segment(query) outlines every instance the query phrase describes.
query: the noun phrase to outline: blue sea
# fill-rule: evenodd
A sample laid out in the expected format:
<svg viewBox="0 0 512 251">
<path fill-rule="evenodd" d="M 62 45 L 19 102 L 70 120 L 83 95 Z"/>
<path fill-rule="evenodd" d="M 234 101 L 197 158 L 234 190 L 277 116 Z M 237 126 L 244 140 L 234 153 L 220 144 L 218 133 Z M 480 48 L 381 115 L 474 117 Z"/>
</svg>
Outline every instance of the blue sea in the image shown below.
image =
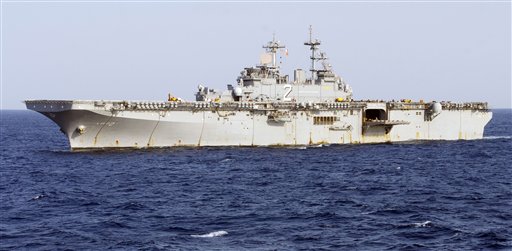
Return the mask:
<svg viewBox="0 0 512 251">
<path fill-rule="evenodd" d="M 65 137 L 50 120 L 35 112 L 3 110 L 1 115 L 0 202 L 0 250 L 348 250 L 512 250 L 512 110 L 494 110 L 494 118 L 487 127 L 484 139 L 471 141 L 412 142 L 392 144 L 325 146 L 286 148 L 255 147 L 251 148 L 224 147 L 178 148 L 130 151 L 84 152 L 70 152 Z"/>
</svg>

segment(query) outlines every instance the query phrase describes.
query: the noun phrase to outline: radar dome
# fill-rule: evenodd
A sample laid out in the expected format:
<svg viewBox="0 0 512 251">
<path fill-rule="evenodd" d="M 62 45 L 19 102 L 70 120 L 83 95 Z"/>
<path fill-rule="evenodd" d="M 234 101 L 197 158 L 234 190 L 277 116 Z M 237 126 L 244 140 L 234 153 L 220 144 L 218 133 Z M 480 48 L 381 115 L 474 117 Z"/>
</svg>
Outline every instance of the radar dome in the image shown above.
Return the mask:
<svg viewBox="0 0 512 251">
<path fill-rule="evenodd" d="M 243 92 L 241 87 L 237 86 L 238 87 L 235 87 L 233 91 L 234 95 L 235 96 L 239 97 L 242 96 Z"/>
<path fill-rule="evenodd" d="M 438 114 L 441 113 L 442 109 L 442 105 L 441 104 L 437 102 L 433 102 L 431 106 L 431 109 L 434 114 Z"/>
</svg>

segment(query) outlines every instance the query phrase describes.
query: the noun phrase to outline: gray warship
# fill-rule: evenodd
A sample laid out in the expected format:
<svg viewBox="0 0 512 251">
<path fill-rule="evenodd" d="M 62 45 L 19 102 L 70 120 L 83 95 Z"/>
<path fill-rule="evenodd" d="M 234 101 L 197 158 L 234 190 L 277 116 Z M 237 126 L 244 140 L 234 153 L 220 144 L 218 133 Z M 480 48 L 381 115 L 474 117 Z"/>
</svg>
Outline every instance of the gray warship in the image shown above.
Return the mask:
<svg viewBox="0 0 512 251">
<path fill-rule="evenodd" d="M 309 40 L 304 43 L 311 51 L 311 66 L 309 70 L 295 69 L 292 81 L 288 75 L 282 75 L 275 58 L 286 47 L 274 39 L 263 46 L 266 52 L 260 56 L 260 64 L 243 69 L 235 83 L 227 86 L 227 90 L 220 91 L 199 85 L 193 101 L 186 101 L 170 95 L 163 101 L 91 100 L 25 100 L 26 107 L 44 115 L 56 123 L 68 139 L 72 150 L 190 146 L 296 146 L 330 144 L 354 144 L 395 142 L 421 140 L 470 140 L 483 138 L 484 126 L 493 118 L 486 102 L 469 102 L 463 103 L 414 101 L 405 99 L 398 101 L 388 101 L 354 100 L 351 87 L 332 70 L 325 53 L 319 49 L 321 42 L 313 38 L 310 26 Z"/>
</svg>

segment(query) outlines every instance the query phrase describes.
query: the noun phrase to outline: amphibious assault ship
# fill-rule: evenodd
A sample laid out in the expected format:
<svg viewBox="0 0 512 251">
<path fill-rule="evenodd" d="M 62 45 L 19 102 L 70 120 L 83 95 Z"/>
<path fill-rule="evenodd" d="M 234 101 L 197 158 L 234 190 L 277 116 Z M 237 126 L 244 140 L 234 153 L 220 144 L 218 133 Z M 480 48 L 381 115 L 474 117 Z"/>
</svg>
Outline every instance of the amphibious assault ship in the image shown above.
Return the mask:
<svg viewBox="0 0 512 251">
<path fill-rule="evenodd" d="M 199 85 L 193 103 L 170 95 L 166 101 L 88 100 L 25 100 L 27 108 L 43 114 L 55 122 L 68 139 L 72 150 L 118 148 L 140 148 L 186 146 L 297 146 L 304 145 L 378 143 L 420 140 L 466 140 L 482 138 L 485 126 L 493 116 L 485 102 L 469 102 L 465 103 L 413 101 L 409 100 L 391 101 L 358 101 L 353 99 L 352 89 L 341 77 L 334 73 L 325 55 L 319 48 L 321 42 L 313 37 L 310 27 L 309 40 L 304 43 L 311 51 L 311 66 L 308 72 L 298 69 L 294 71 L 292 80 L 286 75 L 282 75 L 275 56 L 286 47 L 274 39 L 263 46 L 267 51 L 260 57 L 260 64 L 243 69 L 235 84 L 227 86 L 227 90 L 220 91 Z"/>
</svg>

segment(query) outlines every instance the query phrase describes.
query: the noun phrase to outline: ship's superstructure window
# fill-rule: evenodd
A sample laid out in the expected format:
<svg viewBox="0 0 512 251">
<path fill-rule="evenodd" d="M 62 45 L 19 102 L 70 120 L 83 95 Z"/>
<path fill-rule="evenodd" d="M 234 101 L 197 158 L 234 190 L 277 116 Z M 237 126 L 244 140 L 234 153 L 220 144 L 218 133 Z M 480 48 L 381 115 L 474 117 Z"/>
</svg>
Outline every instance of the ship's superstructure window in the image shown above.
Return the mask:
<svg viewBox="0 0 512 251">
<path fill-rule="evenodd" d="M 338 118 L 335 116 L 315 116 L 314 119 L 314 125 L 333 125 L 335 121 L 338 121 Z"/>
</svg>

